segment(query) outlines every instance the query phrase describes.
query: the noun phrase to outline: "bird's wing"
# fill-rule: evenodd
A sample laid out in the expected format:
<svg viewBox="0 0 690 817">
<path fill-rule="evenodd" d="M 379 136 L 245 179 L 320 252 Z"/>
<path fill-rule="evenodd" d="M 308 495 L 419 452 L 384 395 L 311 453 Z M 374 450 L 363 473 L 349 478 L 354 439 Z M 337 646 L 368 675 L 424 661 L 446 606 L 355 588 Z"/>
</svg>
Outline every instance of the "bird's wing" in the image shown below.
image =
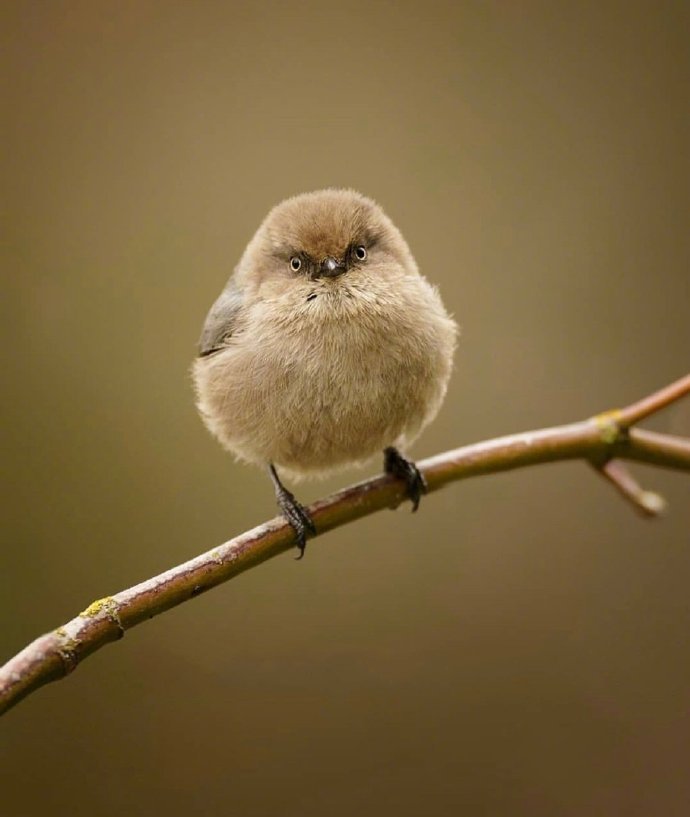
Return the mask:
<svg viewBox="0 0 690 817">
<path fill-rule="evenodd" d="M 227 339 L 237 328 L 238 319 L 244 304 L 244 299 L 242 290 L 238 288 L 232 277 L 227 285 L 208 313 L 199 342 L 199 357 L 207 356 L 223 348 Z"/>
</svg>

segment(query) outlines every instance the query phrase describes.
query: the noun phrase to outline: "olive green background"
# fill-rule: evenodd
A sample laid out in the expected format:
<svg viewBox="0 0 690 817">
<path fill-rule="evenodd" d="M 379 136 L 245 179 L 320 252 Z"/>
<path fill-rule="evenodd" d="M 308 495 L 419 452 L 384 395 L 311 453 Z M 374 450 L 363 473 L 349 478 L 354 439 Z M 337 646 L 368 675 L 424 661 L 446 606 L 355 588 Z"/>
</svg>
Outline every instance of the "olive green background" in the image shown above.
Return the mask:
<svg viewBox="0 0 690 817">
<path fill-rule="evenodd" d="M 201 3 L 17 2 L 5 5 L 7 238 L 2 250 L 2 406 L 3 546 L 0 552 L 0 655 L 3 659 L 98 598 L 160 572 L 275 514 L 272 490 L 265 473 L 233 462 L 206 433 L 194 410 L 188 369 L 206 311 L 268 208 L 287 195 L 330 185 L 353 187 L 379 200 L 405 234 L 424 273 L 437 284 L 463 332 L 445 408 L 412 452 L 419 457 L 487 437 L 581 418 L 636 399 L 690 370 L 689 125 L 687 115 L 689 8 L 687 2 Z M 686 815 L 690 806 L 690 486 L 687 476 L 636 467 L 645 486 L 664 492 L 671 508 L 662 521 L 643 521 L 586 466 L 574 462 L 463 482 L 428 498 L 414 518 L 404 505 L 315 540 L 299 565 L 287 554 L 148 623 L 22 703 L 0 723 L 1 815 L 363 815 Z M 690 434 L 690 401 L 661 414 L 650 427 Z M 305 501 L 374 472 L 373 468 L 298 489 Z"/>
</svg>

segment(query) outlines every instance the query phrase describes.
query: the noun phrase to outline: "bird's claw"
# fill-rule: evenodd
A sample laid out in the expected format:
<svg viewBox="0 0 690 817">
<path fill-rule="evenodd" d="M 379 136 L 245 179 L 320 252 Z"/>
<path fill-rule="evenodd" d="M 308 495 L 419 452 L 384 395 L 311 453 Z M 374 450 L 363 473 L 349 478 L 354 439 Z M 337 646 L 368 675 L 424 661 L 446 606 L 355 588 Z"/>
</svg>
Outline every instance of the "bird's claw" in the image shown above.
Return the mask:
<svg viewBox="0 0 690 817">
<path fill-rule="evenodd" d="M 406 493 L 412 504 L 412 512 L 417 511 L 422 495 L 427 493 L 428 487 L 426 480 L 415 464 L 401 455 L 395 447 L 389 447 L 384 450 L 384 469 L 387 474 L 404 480 L 406 484 Z"/>
<path fill-rule="evenodd" d="M 273 464 L 269 464 L 268 470 L 273 483 L 278 506 L 295 533 L 299 555 L 295 558 L 298 560 L 303 558 L 306 547 L 307 534 L 316 536 L 316 528 L 308 512 L 292 493 L 286 489 L 280 480 Z"/>
<path fill-rule="evenodd" d="M 316 535 L 316 528 L 309 514 L 302 504 L 288 490 L 278 498 L 278 504 L 283 514 L 293 529 L 297 540 L 297 546 L 300 552 L 296 559 L 299 560 L 303 558 L 306 547 L 307 534 L 312 536 Z"/>
</svg>

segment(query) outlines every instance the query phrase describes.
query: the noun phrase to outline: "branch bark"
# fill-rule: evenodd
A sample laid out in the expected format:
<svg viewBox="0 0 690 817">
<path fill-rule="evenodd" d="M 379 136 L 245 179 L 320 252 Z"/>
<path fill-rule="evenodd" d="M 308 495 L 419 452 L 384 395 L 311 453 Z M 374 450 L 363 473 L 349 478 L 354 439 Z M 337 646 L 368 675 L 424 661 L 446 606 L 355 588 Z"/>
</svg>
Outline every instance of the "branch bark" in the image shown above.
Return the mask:
<svg viewBox="0 0 690 817">
<path fill-rule="evenodd" d="M 42 685 L 66 676 L 86 657 L 108 643 L 120 639 L 128 629 L 194 597 L 295 546 L 293 530 L 282 518 L 273 519 L 195 558 L 117 594 L 96 601 L 72 620 L 35 640 L 0 669 L 0 715 Z M 473 444 L 417 462 L 431 493 L 453 481 L 549 462 L 580 459 L 590 464 L 618 489 L 644 515 L 657 515 L 663 508 L 663 499 L 652 492 L 644 491 L 620 461 L 630 460 L 690 473 L 690 440 L 631 427 L 636 423 L 690 393 L 690 374 L 657 392 L 621 410 L 613 410 L 576 423 L 516 434 Z M 380 476 L 354 485 L 313 504 L 309 509 L 318 535 L 385 508 L 396 508 L 405 498 L 403 484 L 389 476 Z"/>
</svg>

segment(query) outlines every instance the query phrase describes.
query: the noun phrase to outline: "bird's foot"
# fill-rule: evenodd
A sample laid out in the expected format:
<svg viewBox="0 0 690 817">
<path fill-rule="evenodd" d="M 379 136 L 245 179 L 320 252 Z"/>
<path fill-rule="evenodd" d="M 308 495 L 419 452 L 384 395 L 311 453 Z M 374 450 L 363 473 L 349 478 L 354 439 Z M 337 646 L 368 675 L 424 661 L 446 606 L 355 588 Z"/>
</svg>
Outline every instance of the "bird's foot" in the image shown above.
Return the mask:
<svg viewBox="0 0 690 817">
<path fill-rule="evenodd" d="M 278 506 L 295 532 L 299 554 L 295 559 L 299 560 L 303 558 L 306 547 L 307 534 L 312 535 L 316 535 L 316 528 L 309 514 L 302 504 L 297 500 L 291 492 L 285 490 L 277 496 Z"/>
<path fill-rule="evenodd" d="M 300 552 L 296 559 L 303 558 L 306 547 L 307 535 L 316 535 L 316 528 L 308 512 L 289 490 L 285 488 L 279 478 L 272 464 L 269 469 L 274 486 L 277 504 L 283 514 L 293 529 L 297 540 L 297 546 Z"/>
<path fill-rule="evenodd" d="M 384 473 L 405 480 L 407 497 L 411 500 L 413 513 L 418 509 L 422 494 L 427 493 L 428 487 L 425 479 L 415 464 L 401 455 L 395 447 L 387 447 L 384 451 Z"/>
</svg>

